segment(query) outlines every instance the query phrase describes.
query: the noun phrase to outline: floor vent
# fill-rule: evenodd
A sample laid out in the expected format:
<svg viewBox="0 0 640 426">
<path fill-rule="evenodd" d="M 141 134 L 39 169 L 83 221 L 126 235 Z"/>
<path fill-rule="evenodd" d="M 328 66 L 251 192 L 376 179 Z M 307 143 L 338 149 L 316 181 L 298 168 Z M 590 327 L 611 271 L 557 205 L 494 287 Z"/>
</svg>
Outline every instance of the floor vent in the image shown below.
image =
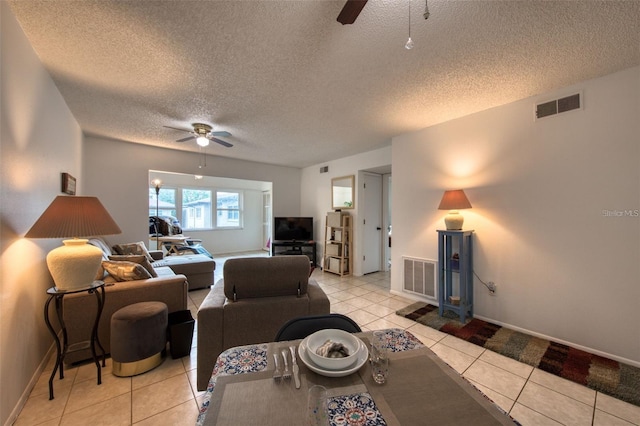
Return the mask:
<svg viewBox="0 0 640 426">
<path fill-rule="evenodd" d="M 437 266 L 437 262 L 432 260 L 407 257 L 403 256 L 403 291 L 412 293 L 427 297 L 436 300 L 436 290 L 437 280 L 436 276 Z"/>
<path fill-rule="evenodd" d="M 543 118 L 578 109 L 582 108 L 580 93 L 539 104 L 536 105 L 535 114 L 537 120 Z"/>
</svg>

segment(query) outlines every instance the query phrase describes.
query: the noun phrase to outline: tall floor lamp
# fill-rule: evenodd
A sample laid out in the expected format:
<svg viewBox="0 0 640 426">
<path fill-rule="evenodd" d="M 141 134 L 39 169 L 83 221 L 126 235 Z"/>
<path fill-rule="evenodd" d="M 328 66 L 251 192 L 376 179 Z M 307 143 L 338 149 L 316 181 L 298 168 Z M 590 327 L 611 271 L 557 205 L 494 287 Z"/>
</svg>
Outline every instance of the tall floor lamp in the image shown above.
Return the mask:
<svg viewBox="0 0 640 426">
<path fill-rule="evenodd" d="M 154 185 L 156 196 L 156 216 L 154 220 L 155 233 L 156 241 L 156 250 L 160 250 L 159 229 L 159 220 L 160 222 L 159 215 L 159 194 L 162 184 L 162 180 L 156 178 L 156 179 L 152 180 L 150 184 Z"/>
<path fill-rule="evenodd" d="M 72 238 L 63 241 L 63 246 L 56 248 L 49 252 L 46 258 L 48 267 L 57 289 L 67 291 L 85 287 L 92 283 L 95 278 L 102 259 L 102 250 L 92 245 L 87 244 L 88 240 L 80 237 L 120 234 L 121 230 L 104 207 L 96 197 L 78 196 L 57 196 L 25 235 L 26 238 Z"/>
</svg>

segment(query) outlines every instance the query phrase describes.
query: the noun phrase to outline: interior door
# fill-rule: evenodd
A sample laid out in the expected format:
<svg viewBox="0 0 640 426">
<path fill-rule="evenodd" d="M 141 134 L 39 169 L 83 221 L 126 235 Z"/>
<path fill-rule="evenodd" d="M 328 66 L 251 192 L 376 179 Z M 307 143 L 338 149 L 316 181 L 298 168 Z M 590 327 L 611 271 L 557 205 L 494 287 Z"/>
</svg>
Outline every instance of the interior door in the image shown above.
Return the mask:
<svg viewBox="0 0 640 426">
<path fill-rule="evenodd" d="M 272 231 L 272 210 L 271 191 L 263 191 L 263 207 L 262 218 L 263 222 L 262 227 L 262 232 L 263 250 L 270 251 L 270 246 L 272 243 L 271 239 Z"/>
<path fill-rule="evenodd" d="M 363 204 L 361 212 L 363 219 L 361 223 L 363 227 L 363 246 L 362 251 L 363 255 L 362 270 L 363 274 L 373 273 L 382 270 L 381 266 L 382 258 L 382 239 L 383 233 L 382 214 L 382 176 L 378 174 L 363 173 Z"/>
</svg>

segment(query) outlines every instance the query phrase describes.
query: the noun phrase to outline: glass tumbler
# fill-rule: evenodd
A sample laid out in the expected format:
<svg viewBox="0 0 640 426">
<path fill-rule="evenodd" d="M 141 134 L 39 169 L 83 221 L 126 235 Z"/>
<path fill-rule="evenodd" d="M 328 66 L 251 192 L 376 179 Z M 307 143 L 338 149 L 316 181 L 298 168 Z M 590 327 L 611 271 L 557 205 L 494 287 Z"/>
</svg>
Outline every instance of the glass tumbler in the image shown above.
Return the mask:
<svg viewBox="0 0 640 426">
<path fill-rule="evenodd" d="M 386 381 L 389 373 L 388 366 L 388 355 L 389 351 L 385 344 L 386 342 L 386 336 L 384 332 L 374 332 L 372 338 L 370 356 L 370 362 L 372 374 L 372 377 L 375 383 L 380 384 L 384 384 Z"/>
<path fill-rule="evenodd" d="M 327 391 L 325 387 L 319 385 L 315 385 L 310 388 L 308 392 L 307 415 L 307 425 L 312 426 L 328 426 L 329 424 L 328 418 L 327 395 Z"/>
</svg>

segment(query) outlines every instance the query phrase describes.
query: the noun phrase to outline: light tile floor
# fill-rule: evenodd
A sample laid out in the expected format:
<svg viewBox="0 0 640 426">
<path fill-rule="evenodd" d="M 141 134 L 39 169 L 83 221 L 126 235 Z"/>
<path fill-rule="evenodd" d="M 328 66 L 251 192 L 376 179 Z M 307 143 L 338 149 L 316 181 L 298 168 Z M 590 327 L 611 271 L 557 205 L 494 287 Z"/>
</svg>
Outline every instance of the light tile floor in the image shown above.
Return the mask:
<svg viewBox="0 0 640 426">
<path fill-rule="evenodd" d="M 396 315 L 394 311 L 407 305 L 413 301 L 389 293 L 389 273 L 377 273 L 359 277 L 341 277 L 317 270 L 312 274 L 330 298 L 332 311 L 350 316 L 365 330 L 388 328 L 402 328 L 410 331 L 445 361 L 524 425 L 640 425 L 640 407 L 629 404 L 497 354 Z M 203 393 L 195 389 L 197 342 L 195 338 L 190 356 L 175 360 L 168 357 L 161 366 L 145 374 L 130 378 L 119 378 L 112 375 L 110 358 L 103 373 L 103 383 L 98 387 L 95 382 L 95 365 L 88 364 L 66 370 L 64 379 L 54 381 L 55 399 L 48 401 L 48 379 L 53 365 L 51 361 L 34 388 L 15 424 L 20 425 L 171 425 L 194 425 Z M 208 293 L 208 289 L 189 292 L 189 307 L 195 315 L 197 308 Z M 216 256 L 216 280 L 221 277 L 223 261 L 228 257 Z"/>
</svg>

